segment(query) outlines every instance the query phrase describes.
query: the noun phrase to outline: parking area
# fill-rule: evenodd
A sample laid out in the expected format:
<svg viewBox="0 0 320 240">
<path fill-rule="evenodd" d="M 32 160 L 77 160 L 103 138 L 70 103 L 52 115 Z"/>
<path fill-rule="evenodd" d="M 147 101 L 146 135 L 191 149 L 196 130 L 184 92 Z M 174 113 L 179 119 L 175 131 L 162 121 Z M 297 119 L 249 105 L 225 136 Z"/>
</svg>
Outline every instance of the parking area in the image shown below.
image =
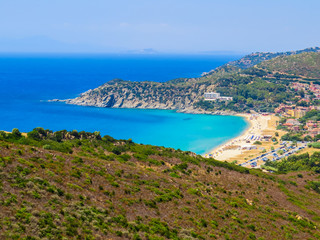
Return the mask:
<svg viewBox="0 0 320 240">
<path fill-rule="evenodd" d="M 289 141 L 285 141 L 280 144 L 282 146 L 268 152 L 266 152 L 258 156 L 243 163 L 239 164 L 241 166 L 255 168 L 261 168 L 259 167 L 265 163 L 263 162 L 270 161 L 278 161 L 289 156 L 294 154 L 297 152 L 306 148 L 308 143 L 306 142 L 298 142 L 295 144 Z"/>
</svg>

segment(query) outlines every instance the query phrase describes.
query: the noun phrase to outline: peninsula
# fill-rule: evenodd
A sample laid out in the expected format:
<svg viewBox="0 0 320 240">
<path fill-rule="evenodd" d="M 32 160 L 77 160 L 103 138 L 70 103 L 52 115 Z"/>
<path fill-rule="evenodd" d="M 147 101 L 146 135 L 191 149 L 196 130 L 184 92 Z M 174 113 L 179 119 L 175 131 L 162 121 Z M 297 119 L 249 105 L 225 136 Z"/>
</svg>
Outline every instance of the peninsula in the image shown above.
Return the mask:
<svg viewBox="0 0 320 240">
<path fill-rule="evenodd" d="M 181 112 L 192 113 L 219 114 L 231 115 L 238 114 L 247 118 L 251 126 L 244 135 L 230 141 L 206 154 L 205 156 L 230 161 L 245 162 L 254 156 L 258 156 L 263 151 L 269 151 L 278 146 L 262 142 L 262 146 L 250 146 L 254 141 L 262 139 L 265 135 L 272 136 L 268 140 L 278 134 L 280 139 L 286 132 L 276 130 L 280 121 L 279 111 L 290 105 L 296 105 L 293 116 L 302 116 L 319 105 L 320 93 L 317 92 L 317 87 L 320 80 L 320 48 L 315 47 L 297 51 L 278 53 L 254 53 L 205 73 L 200 78 L 181 78 L 162 83 L 156 82 L 135 82 L 116 79 L 108 82 L 97 88 L 81 94 L 78 98 L 63 100 L 55 100 L 77 105 L 113 108 L 171 109 Z M 252 142 L 245 138 L 252 135 Z"/>
<path fill-rule="evenodd" d="M 143 82 L 134 82 L 117 79 L 108 82 L 94 89 L 81 94 L 76 99 L 58 100 L 52 101 L 63 101 L 69 104 L 88 106 L 119 108 L 169 109 L 173 109 L 181 112 L 198 113 L 225 114 L 231 114 L 237 112 L 249 112 L 253 110 L 257 112 L 271 112 L 282 103 L 295 100 L 296 96 L 295 90 L 291 88 L 290 82 L 315 82 L 320 81 L 320 74 L 318 70 L 320 65 L 320 48 L 309 48 L 304 50 L 284 53 L 257 53 L 246 56 L 239 60 L 225 65 L 213 70 L 199 78 L 187 78 L 176 79 L 162 83 L 145 81 Z M 223 100 L 211 101 L 206 100 L 204 95 L 211 92 L 215 92 L 226 97 L 227 101 Z"/>
</svg>

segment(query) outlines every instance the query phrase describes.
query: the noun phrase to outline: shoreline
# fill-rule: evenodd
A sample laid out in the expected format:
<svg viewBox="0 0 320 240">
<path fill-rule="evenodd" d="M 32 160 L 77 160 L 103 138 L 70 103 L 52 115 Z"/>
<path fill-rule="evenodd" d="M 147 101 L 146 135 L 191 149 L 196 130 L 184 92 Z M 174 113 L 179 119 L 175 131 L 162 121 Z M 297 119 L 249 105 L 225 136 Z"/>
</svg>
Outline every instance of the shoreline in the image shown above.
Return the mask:
<svg viewBox="0 0 320 240">
<path fill-rule="evenodd" d="M 250 120 L 250 114 L 242 113 L 237 113 L 239 114 L 229 115 L 232 116 L 236 116 L 244 118 L 247 123 L 248 123 L 248 127 L 241 132 L 240 135 L 237 136 L 224 142 L 217 146 L 211 149 L 207 152 L 201 155 L 207 155 L 212 153 L 213 152 L 217 151 L 224 146 L 229 144 L 235 140 L 239 138 L 245 137 L 245 136 L 249 134 L 250 131 L 253 126 L 252 122 Z"/>
<path fill-rule="evenodd" d="M 178 110 L 174 109 L 144 108 L 117 108 L 120 109 L 127 109 L 150 110 L 166 110 L 173 111 L 177 113 L 195 114 L 196 115 L 200 114 L 222 116 L 220 115 L 229 116 L 235 116 L 243 118 L 246 122 L 248 124 L 246 128 L 238 135 L 224 142 L 217 146 L 215 146 L 208 151 L 198 155 L 200 155 L 206 158 L 213 158 L 220 161 L 240 161 L 243 155 L 249 156 L 251 152 L 250 150 L 244 149 L 244 147 L 249 145 L 259 148 L 259 145 L 255 145 L 245 140 L 249 135 L 260 136 L 260 139 L 256 139 L 250 140 L 253 142 L 257 140 L 261 140 L 262 136 L 266 133 L 262 133 L 269 129 L 270 131 L 270 127 L 268 126 L 268 122 L 273 115 L 273 114 L 244 113 L 238 113 L 231 111 L 207 112 L 209 111 L 198 111 L 194 109 L 188 109 Z M 66 104 L 75 105 L 80 105 L 76 104 L 72 104 L 62 101 L 57 101 L 51 100 L 50 102 L 58 102 Z M 273 134 L 275 129 L 272 129 Z M 91 106 L 95 107 L 101 108 L 97 106 Z"/>
<path fill-rule="evenodd" d="M 274 114 L 263 115 L 265 114 L 251 113 L 239 113 L 231 111 L 218 111 L 212 112 L 194 109 L 194 108 L 177 109 L 159 108 L 138 108 L 116 107 L 110 107 L 108 108 L 127 109 L 154 110 L 166 110 L 173 111 L 177 113 L 195 114 L 214 115 L 219 116 L 223 115 L 228 116 L 235 116 L 243 118 L 248 124 L 247 128 L 242 131 L 239 135 L 228 140 L 219 145 L 212 148 L 208 151 L 200 155 L 207 158 L 213 158 L 220 161 L 227 161 L 235 158 L 245 153 L 245 155 L 249 155 L 250 151 L 243 148 L 250 146 L 259 148 L 259 145 L 254 145 L 252 144 L 255 140 L 249 141 L 243 140 L 248 136 L 255 136 L 260 137 L 256 140 L 261 140 L 265 131 L 271 126 L 268 126 L 268 122 Z M 78 104 L 72 103 L 67 100 L 62 100 L 54 99 L 52 100 L 48 100 L 48 102 L 58 102 L 71 105 L 86 106 L 101 108 L 101 106 L 94 105 Z"/>
<path fill-rule="evenodd" d="M 103 108 L 118 109 L 130 109 L 151 110 L 165 110 L 174 111 L 178 113 L 195 114 L 215 115 L 232 116 L 238 116 L 246 114 L 247 113 L 240 113 L 229 110 L 225 110 L 225 111 L 221 110 L 217 110 L 213 112 L 211 111 L 201 110 L 193 108 L 187 108 L 179 109 L 171 107 L 166 108 L 158 107 L 117 107 L 111 106 L 113 107 L 108 107 L 102 106 L 98 104 L 91 104 L 85 103 L 73 102 L 74 99 L 51 99 L 47 100 L 43 100 L 50 103 L 62 103 L 70 105 L 80 106 L 87 107 Z"/>
<path fill-rule="evenodd" d="M 269 123 L 273 116 L 272 114 L 268 115 L 254 114 L 250 114 L 242 113 L 240 114 L 236 114 L 236 116 L 243 117 L 249 123 L 249 127 L 245 130 L 238 136 L 229 140 L 222 144 L 212 149 L 208 152 L 202 155 L 205 157 L 212 158 L 222 161 L 227 161 L 236 158 L 236 157 L 247 153 L 250 154 L 251 150 L 247 149 L 251 147 L 257 149 L 262 146 L 252 144 L 256 141 L 261 141 L 266 131 L 270 128 Z M 255 138 L 251 140 L 247 139 L 246 138 L 253 136 Z"/>
</svg>

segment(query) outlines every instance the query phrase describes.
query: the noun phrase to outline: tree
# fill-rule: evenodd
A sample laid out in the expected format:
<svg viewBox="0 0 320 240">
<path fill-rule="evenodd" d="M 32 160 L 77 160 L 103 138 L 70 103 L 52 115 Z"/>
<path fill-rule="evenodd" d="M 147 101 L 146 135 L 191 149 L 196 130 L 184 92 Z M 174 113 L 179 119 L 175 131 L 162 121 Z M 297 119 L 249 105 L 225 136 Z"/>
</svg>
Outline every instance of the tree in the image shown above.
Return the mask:
<svg viewBox="0 0 320 240">
<path fill-rule="evenodd" d="M 45 136 L 47 136 L 47 134 L 46 130 L 42 129 L 44 128 L 38 127 L 33 130 L 37 131 L 40 135 Z"/>
<path fill-rule="evenodd" d="M 77 139 L 81 138 L 80 137 L 80 135 L 77 130 L 74 130 L 69 134 L 75 137 Z"/>
<path fill-rule="evenodd" d="M 248 98 L 247 101 L 247 106 L 251 108 L 252 107 L 254 106 L 254 100 L 252 98 Z"/>
<path fill-rule="evenodd" d="M 314 139 L 316 141 L 318 141 L 320 138 L 320 134 L 319 134 L 315 136 Z"/>
<path fill-rule="evenodd" d="M 54 140 L 58 141 L 56 142 L 61 142 L 63 138 L 63 132 L 62 131 L 58 131 L 54 133 Z"/>
<path fill-rule="evenodd" d="M 36 140 L 41 140 L 40 135 L 38 131 L 34 129 L 35 130 L 31 130 L 33 131 L 27 133 L 28 138 L 30 138 Z"/>
<path fill-rule="evenodd" d="M 278 154 L 283 155 L 284 151 L 283 150 L 279 150 L 278 153 Z"/>
<path fill-rule="evenodd" d="M 307 107 L 308 105 L 309 104 L 305 101 L 300 101 L 302 102 L 298 102 L 297 105 L 298 106 Z"/>
<path fill-rule="evenodd" d="M 308 142 L 312 141 L 312 137 L 308 135 L 304 137 L 304 141 L 308 141 Z"/>
<path fill-rule="evenodd" d="M 297 141 L 295 139 L 292 144 L 292 146 L 297 146 Z"/>
<path fill-rule="evenodd" d="M 15 138 L 21 138 L 22 136 L 21 132 L 16 128 L 15 127 L 12 131 L 12 136 Z"/>
<path fill-rule="evenodd" d="M 305 96 L 305 92 L 302 90 L 301 89 L 298 93 L 303 99 Z"/>
</svg>

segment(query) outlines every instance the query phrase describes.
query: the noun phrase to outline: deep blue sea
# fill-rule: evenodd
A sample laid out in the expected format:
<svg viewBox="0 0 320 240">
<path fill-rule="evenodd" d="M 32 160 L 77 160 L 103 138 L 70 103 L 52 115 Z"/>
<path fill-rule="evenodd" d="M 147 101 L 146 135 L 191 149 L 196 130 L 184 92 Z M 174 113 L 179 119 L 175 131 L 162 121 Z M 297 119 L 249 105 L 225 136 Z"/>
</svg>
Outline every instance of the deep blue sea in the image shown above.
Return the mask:
<svg viewBox="0 0 320 240">
<path fill-rule="evenodd" d="M 197 56 L 177 55 L 0 55 L 0 129 L 10 131 L 14 128 L 18 128 L 22 131 L 29 131 L 36 127 L 42 127 L 47 129 L 58 130 L 64 129 L 71 130 L 100 131 L 102 135 L 108 135 L 120 139 L 132 138 L 137 143 L 151 144 L 188 150 L 201 154 L 205 153 L 214 147 L 240 134 L 247 126 L 245 120 L 239 117 L 184 114 L 172 111 L 160 110 L 114 109 L 75 106 L 62 103 L 50 103 L 45 100 L 58 98 L 63 99 L 75 97 L 82 92 L 96 87 L 115 78 L 134 81 L 143 81 L 147 80 L 161 82 L 181 77 L 199 77 L 201 73 L 209 71 L 229 61 L 239 58 L 239 56 L 213 56 L 203 55 Z"/>
</svg>

